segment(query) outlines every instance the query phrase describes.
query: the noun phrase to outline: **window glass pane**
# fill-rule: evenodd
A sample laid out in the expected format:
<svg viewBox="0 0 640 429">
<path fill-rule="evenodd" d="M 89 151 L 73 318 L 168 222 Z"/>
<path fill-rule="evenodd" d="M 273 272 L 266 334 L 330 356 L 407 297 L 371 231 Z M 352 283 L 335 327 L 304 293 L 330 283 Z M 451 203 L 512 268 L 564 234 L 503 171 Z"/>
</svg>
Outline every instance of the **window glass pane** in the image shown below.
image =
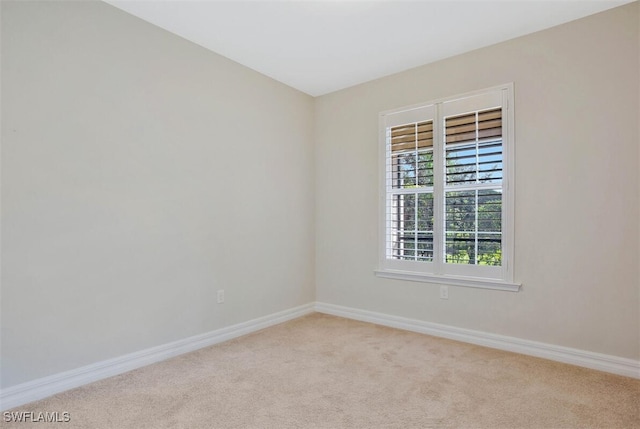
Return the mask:
<svg viewBox="0 0 640 429">
<path fill-rule="evenodd" d="M 394 259 L 407 259 L 411 260 L 415 259 L 415 242 L 412 233 L 415 229 L 415 194 L 401 194 L 399 195 L 390 195 L 389 211 L 387 215 L 389 222 L 387 242 L 389 247 L 387 252 L 390 257 Z"/>
<path fill-rule="evenodd" d="M 502 179 L 502 128 L 501 109 L 493 109 L 445 118 L 445 168 L 447 185 L 462 185 L 480 183 L 500 183 Z"/>
<path fill-rule="evenodd" d="M 500 183 L 502 180 L 502 140 L 497 140 L 478 144 L 478 181 L 484 183 Z"/>
<path fill-rule="evenodd" d="M 417 158 L 415 153 L 405 153 L 401 154 L 396 154 L 392 155 L 391 166 L 391 179 L 393 188 L 400 188 L 415 187 L 416 183 L 416 172 L 417 168 L 416 161 Z"/>
<path fill-rule="evenodd" d="M 501 266 L 501 234 L 486 234 L 480 233 L 478 239 L 478 265 L 486 265 Z"/>
<path fill-rule="evenodd" d="M 426 150 L 418 153 L 417 158 L 417 164 L 418 186 L 433 186 L 434 182 L 433 181 L 434 177 L 433 172 L 433 150 Z"/>
<path fill-rule="evenodd" d="M 433 220 L 434 210 L 432 193 L 422 193 L 418 195 L 417 220 L 417 260 L 428 261 L 432 261 L 433 257 Z"/>
<path fill-rule="evenodd" d="M 461 184 L 476 183 L 477 173 L 477 158 L 476 145 L 475 144 L 447 145 L 446 154 L 446 180 L 447 184 Z"/>
<path fill-rule="evenodd" d="M 433 195 L 429 193 L 390 195 L 389 210 L 387 214 L 389 225 L 387 232 L 387 256 L 393 259 L 431 261 L 433 257 Z"/>
<path fill-rule="evenodd" d="M 478 190 L 478 232 L 501 232 L 502 228 L 501 222 L 502 214 L 502 194 L 499 189 L 494 189 L 490 190 Z"/>
<path fill-rule="evenodd" d="M 475 243 L 473 234 L 459 232 L 455 233 L 447 232 L 445 239 L 446 252 L 445 257 L 445 262 L 455 264 L 475 264 Z"/>
</svg>

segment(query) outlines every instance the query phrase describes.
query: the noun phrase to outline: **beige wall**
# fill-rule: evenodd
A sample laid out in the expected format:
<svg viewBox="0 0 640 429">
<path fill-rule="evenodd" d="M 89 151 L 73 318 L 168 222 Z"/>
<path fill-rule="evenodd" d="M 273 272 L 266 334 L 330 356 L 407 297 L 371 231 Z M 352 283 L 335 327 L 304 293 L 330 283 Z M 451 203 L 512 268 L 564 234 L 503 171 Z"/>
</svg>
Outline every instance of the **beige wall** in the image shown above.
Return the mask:
<svg viewBox="0 0 640 429">
<path fill-rule="evenodd" d="M 101 2 L 2 2 L 2 383 L 5 387 L 313 302 L 313 202 L 313 99 Z M 216 305 L 216 289 L 226 290 L 226 304 Z"/>
<path fill-rule="evenodd" d="M 318 301 L 635 359 L 640 358 L 639 277 L 639 144 L 638 117 L 639 111 L 638 2 L 541 32 L 320 97 L 316 101 L 316 292 Z M 378 200 L 378 112 L 500 84 L 510 82 L 515 84 L 516 158 L 516 279 L 524 284 L 521 293 L 450 287 L 448 300 L 439 300 L 437 285 L 376 278 L 373 273 L 377 263 Z"/>
</svg>

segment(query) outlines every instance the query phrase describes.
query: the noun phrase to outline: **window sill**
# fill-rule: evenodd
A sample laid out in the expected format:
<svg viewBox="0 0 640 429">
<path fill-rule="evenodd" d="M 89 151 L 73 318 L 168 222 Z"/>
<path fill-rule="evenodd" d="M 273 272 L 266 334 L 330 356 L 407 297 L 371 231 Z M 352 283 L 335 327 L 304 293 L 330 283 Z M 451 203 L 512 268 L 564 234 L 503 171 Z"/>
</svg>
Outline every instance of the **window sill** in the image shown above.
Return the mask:
<svg viewBox="0 0 640 429">
<path fill-rule="evenodd" d="M 521 284 L 502 281 L 501 280 L 469 277 L 465 277 L 441 275 L 404 271 L 386 269 L 384 270 L 375 270 L 375 275 L 379 277 L 395 279 L 439 284 L 488 289 L 516 292 L 520 290 Z"/>
</svg>

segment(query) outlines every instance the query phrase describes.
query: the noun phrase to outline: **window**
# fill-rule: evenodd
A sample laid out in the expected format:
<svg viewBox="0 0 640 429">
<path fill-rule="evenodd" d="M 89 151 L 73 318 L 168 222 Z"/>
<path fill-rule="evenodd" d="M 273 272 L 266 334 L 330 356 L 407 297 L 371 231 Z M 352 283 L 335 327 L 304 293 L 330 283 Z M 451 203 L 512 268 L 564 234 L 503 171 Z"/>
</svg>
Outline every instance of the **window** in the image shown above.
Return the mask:
<svg viewBox="0 0 640 429">
<path fill-rule="evenodd" d="M 381 164 L 382 180 L 380 266 L 376 273 L 383 277 L 509 290 L 519 290 L 519 285 L 513 283 L 513 85 L 509 84 L 486 90 L 402 109 L 381 113 L 380 118 Z"/>
</svg>

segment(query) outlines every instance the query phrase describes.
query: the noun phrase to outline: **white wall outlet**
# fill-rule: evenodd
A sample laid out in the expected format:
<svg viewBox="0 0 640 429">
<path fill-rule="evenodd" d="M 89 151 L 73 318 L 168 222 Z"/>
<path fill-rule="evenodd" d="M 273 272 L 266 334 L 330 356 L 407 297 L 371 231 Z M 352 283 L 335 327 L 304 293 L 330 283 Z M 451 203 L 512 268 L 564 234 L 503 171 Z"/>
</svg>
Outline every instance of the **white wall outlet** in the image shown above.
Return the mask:
<svg viewBox="0 0 640 429">
<path fill-rule="evenodd" d="M 219 304 L 224 303 L 225 298 L 224 294 L 224 290 L 218 290 L 217 293 L 217 303 Z"/>
<path fill-rule="evenodd" d="M 448 286 L 440 286 L 440 298 L 443 299 L 448 299 L 449 297 L 448 290 Z"/>
</svg>

